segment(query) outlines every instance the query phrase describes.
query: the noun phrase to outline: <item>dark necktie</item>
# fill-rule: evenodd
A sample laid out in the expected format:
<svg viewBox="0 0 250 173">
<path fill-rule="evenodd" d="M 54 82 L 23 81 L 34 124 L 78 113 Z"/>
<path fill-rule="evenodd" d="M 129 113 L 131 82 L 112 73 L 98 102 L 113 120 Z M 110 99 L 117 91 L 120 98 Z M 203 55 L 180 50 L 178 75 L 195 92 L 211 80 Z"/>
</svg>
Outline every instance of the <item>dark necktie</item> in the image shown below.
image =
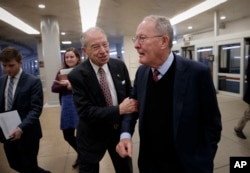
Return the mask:
<svg viewBox="0 0 250 173">
<path fill-rule="evenodd" d="M 10 80 L 8 88 L 7 99 L 7 110 L 11 110 L 13 101 L 13 89 L 14 81 L 14 77 L 11 77 Z"/>
<path fill-rule="evenodd" d="M 158 75 L 160 74 L 158 70 L 156 68 L 153 73 L 153 79 L 156 83 L 158 80 Z"/>
<path fill-rule="evenodd" d="M 100 75 L 100 85 L 104 95 L 106 101 L 108 106 L 112 106 L 113 104 L 111 95 L 110 91 L 106 77 L 105 71 L 101 68 L 100 67 L 98 71 Z"/>
</svg>

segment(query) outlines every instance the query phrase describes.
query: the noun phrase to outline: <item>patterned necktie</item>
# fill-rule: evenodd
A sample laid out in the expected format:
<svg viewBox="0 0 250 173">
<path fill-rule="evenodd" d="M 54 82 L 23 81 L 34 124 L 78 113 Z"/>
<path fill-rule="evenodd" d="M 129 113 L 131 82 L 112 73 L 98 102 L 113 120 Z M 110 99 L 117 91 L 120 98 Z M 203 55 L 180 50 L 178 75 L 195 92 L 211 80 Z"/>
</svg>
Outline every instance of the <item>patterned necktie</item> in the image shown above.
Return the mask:
<svg viewBox="0 0 250 173">
<path fill-rule="evenodd" d="M 158 80 L 158 75 L 160 74 L 158 70 L 156 68 L 153 73 L 153 79 L 156 83 Z"/>
<path fill-rule="evenodd" d="M 13 89 L 14 81 L 14 77 L 11 77 L 10 80 L 8 88 L 7 99 L 7 110 L 11 110 L 13 101 Z"/>
<path fill-rule="evenodd" d="M 103 68 L 99 68 L 98 73 L 99 71 L 100 77 L 100 82 L 99 80 L 101 88 L 103 92 L 104 96 L 108 106 L 112 106 L 113 104 L 111 95 L 110 91 L 106 77 L 105 70 L 104 72 Z"/>
</svg>

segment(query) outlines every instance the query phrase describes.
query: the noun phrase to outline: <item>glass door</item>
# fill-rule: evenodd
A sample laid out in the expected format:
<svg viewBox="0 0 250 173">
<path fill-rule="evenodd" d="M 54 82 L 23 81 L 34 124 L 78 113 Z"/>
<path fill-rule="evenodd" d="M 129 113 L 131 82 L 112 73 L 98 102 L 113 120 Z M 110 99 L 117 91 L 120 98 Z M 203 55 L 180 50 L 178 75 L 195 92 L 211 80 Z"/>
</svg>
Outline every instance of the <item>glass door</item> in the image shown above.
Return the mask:
<svg viewBox="0 0 250 173">
<path fill-rule="evenodd" d="M 219 90 L 238 94 L 240 93 L 240 79 L 241 79 L 240 75 L 241 47 L 241 43 L 229 43 L 231 44 L 227 44 L 219 45 L 218 49 L 219 53 L 218 58 L 218 74 L 219 72 L 218 81 L 218 88 Z"/>
<path fill-rule="evenodd" d="M 197 48 L 197 57 L 198 61 L 208 66 L 209 67 L 210 67 L 212 73 L 213 69 L 213 60 L 214 62 L 213 47 L 211 46 L 208 47 L 201 47 Z"/>
<path fill-rule="evenodd" d="M 189 47 L 184 47 L 180 48 L 182 49 L 182 56 L 187 58 L 190 59 L 194 59 L 194 50 L 195 50 L 194 46 L 187 46 Z"/>
</svg>

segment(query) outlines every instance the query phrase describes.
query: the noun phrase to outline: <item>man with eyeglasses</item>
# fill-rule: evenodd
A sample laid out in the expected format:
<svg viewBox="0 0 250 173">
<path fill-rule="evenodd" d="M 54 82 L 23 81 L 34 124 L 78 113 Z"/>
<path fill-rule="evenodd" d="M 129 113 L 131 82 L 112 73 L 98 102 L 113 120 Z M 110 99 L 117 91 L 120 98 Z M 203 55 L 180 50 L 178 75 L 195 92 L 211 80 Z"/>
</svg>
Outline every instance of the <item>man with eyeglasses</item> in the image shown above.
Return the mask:
<svg viewBox="0 0 250 173">
<path fill-rule="evenodd" d="M 142 65 L 137 70 L 132 93 L 132 97 L 138 101 L 138 117 L 134 117 L 134 121 L 139 120 L 139 131 L 140 141 L 138 163 L 140 173 L 164 173 L 169 172 L 184 173 L 213 173 L 213 162 L 217 149 L 217 145 L 220 140 L 222 127 L 221 122 L 221 115 L 219 109 L 213 82 L 211 76 L 210 69 L 206 66 L 198 62 L 176 55 L 171 51 L 173 38 L 173 29 L 168 19 L 163 16 L 151 15 L 144 18 L 137 28 L 136 37 L 133 38 L 134 46 L 139 55 L 139 61 Z M 131 129 L 131 123 L 127 127 L 122 129 L 121 139 L 116 148 L 117 152 L 123 157 L 132 156 L 132 150 Z M 132 125 L 136 124 L 132 121 Z"/>
<path fill-rule="evenodd" d="M 68 78 L 72 86 L 73 97 L 79 117 L 79 124 L 77 130 L 77 143 L 79 159 L 79 173 L 99 173 L 99 163 L 107 150 L 113 163 L 116 173 L 132 173 L 133 171 L 131 157 L 123 158 L 119 156 L 115 149 L 116 145 L 119 141 L 120 130 L 123 128 L 124 124 L 128 124 L 132 117 L 131 113 L 137 111 L 137 103 L 135 100 L 128 98 L 132 89 L 128 71 L 123 61 L 109 57 L 109 44 L 107 40 L 107 36 L 101 28 L 94 27 L 89 29 L 81 35 L 82 52 L 89 58 L 74 68 L 68 76 Z M 121 123 L 123 119 L 123 125 Z"/>
</svg>

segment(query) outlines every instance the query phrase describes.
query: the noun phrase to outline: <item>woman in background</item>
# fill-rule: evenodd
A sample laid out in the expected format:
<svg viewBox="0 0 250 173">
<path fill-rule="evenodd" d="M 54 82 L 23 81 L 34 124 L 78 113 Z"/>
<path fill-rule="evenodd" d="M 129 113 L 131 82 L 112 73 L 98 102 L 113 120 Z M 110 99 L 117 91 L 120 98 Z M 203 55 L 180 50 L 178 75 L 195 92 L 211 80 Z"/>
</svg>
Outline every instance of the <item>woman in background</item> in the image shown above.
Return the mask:
<svg viewBox="0 0 250 173">
<path fill-rule="evenodd" d="M 64 138 L 75 151 L 77 152 L 76 134 L 76 128 L 78 124 L 78 117 L 73 100 L 72 93 L 71 85 L 69 81 L 68 79 L 67 81 L 67 74 L 62 75 L 63 70 L 64 71 L 68 71 L 65 73 L 67 73 L 73 68 L 79 64 L 82 60 L 80 55 L 76 48 L 70 47 L 72 48 L 68 48 L 64 54 L 62 68 L 58 71 L 56 75 L 55 80 L 52 86 L 52 92 L 57 93 L 59 93 L 59 98 L 61 106 L 61 112 L 60 129 L 62 130 Z M 71 166 L 75 169 L 78 165 L 78 159 L 76 159 L 75 163 Z"/>
</svg>

